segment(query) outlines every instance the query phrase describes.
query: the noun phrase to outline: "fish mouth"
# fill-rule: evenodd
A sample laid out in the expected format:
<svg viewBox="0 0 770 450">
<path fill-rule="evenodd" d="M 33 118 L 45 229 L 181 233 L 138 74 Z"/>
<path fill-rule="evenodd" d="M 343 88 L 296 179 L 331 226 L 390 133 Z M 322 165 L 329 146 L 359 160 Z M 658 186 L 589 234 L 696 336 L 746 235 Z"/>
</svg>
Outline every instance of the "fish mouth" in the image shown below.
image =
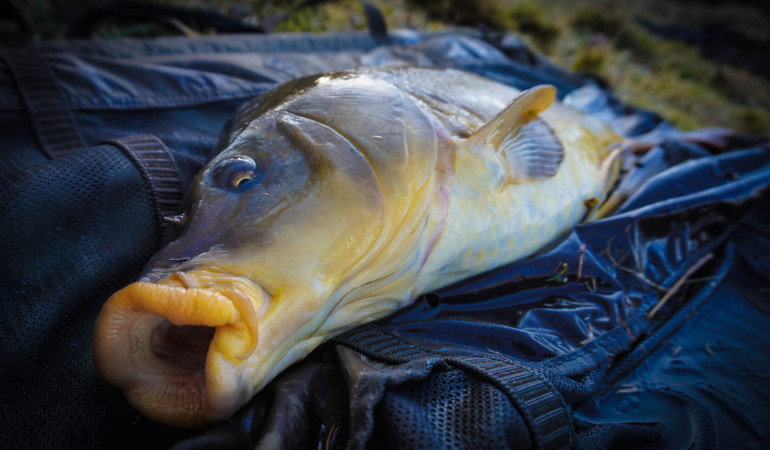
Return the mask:
<svg viewBox="0 0 770 450">
<path fill-rule="evenodd" d="M 257 284 L 243 278 L 191 272 L 175 272 L 156 282 L 140 281 L 131 284 L 112 295 L 105 304 L 96 322 L 93 344 L 94 361 L 98 372 L 105 381 L 122 389 L 129 402 L 150 419 L 181 428 L 199 428 L 226 420 L 251 397 L 251 387 L 243 380 L 244 364 L 255 351 L 259 342 L 259 319 L 265 314 L 272 297 Z"/>
</svg>

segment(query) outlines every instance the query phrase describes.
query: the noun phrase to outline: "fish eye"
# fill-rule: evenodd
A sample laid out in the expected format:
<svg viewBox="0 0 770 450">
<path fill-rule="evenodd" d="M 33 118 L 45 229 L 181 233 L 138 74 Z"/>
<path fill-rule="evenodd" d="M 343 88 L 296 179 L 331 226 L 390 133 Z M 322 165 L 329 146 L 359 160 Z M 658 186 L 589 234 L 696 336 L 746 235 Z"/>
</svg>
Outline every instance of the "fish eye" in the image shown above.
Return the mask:
<svg viewBox="0 0 770 450">
<path fill-rule="evenodd" d="M 211 171 L 211 180 L 219 187 L 226 189 L 240 191 L 251 185 L 253 181 L 257 178 L 257 166 L 255 161 L 251 158 L 247 156 L 235 156 L 223 160 L 214 165 Z"/>
</svg>

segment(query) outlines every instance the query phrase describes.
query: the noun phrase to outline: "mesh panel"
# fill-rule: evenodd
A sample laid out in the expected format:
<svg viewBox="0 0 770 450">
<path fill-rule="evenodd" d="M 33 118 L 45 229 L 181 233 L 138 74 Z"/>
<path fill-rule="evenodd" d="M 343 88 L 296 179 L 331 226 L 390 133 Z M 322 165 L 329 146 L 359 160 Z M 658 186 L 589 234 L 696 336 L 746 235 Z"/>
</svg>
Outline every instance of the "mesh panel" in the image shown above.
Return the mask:
<svg viewBox="0 0 770 450">
<path fill-rule="evenodd" d="M 42 151 L 37 150 L 37 145 L 29 117 L 20 112 L 10 111 L 0 111 L 0 136 L 4 137 L 0 143 L 0 177 L 13 173 L 34 165 L 42 163 L 48 160 Z"/>
<path fill-rule="evenodd" d="M 0 232 L 2 243 L 0 247 L 0 354 L 4 355 L 0 369 L 0 385 L 3 391 L 0 412 L 3 446 L 9 448 L 148 448 L 165 447 L 181 435 L 141 418 L 125 401 L 119 392 L 107 386 L 96 377 L 91 354 L 91 341 L 94 322 L 102 304 L 111 293 L 134 280 L 145 262 L 156 250 L 157 232 L 150 192 L 130 160 L 114 147 L 97 147 L 0 180 L 0 201 L 3 205 Z"/>
<path fill-rule="evenodd" d="M 531 444 L 523 422 L 505 395 L 492 386 L 458 370 L 442 372 L 435 372 L 423 382 L 411 382 L 388 388 L 387 393 L 375 409 L 375 428 L 369 443 L 374 448 L 427 449 L 440 448 L 530 448 Z"/>
</svg>

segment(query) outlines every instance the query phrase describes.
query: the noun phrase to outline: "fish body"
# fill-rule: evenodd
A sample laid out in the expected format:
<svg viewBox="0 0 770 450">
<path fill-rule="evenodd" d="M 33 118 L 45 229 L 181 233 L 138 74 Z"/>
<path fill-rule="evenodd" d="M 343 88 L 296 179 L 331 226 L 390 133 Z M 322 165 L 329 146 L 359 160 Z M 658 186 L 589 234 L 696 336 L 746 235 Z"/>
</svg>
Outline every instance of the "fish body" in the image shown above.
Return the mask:
<svg viewBox="0 0 770 450">
<path fill-rule="evenodd" d="M 309 76 L 286 83 L 245 105 L 231 119 L 209 164 L 197 176 L 185 201 L 184 214 L 171 219 L 183 225 L 178 235 L 149 262 L 140 280 L 113 294 L 98 317 L 94 338 L 94 359 L 103 379 L 123 389 L 127 399 L 148 417 L 174 426 L 195 428 L 225 420 L 286 367 L 304 357 L 327 338 L 360 324 L 380 318 L 412 302 L 419 294 L 535 253 L 589 216 L 616 176 L 619 137 L 601 122 L 555 102 L 555 89 L 546 85 L 522 92 L 477 76 L 451 70 L 416 68 L 382 68 Z"/>
</svg>

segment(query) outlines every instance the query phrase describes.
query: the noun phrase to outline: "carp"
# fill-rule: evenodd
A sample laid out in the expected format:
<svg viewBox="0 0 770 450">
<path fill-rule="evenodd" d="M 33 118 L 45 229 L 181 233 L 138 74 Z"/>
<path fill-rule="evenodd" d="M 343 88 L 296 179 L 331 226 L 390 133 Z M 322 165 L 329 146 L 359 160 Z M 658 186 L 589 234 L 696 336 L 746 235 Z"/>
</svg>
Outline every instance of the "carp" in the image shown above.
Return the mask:
<svg viewBox="0 0 770 450">
<path fill-rule="evenodd" d="M 385 316 L 411 303 L 420 294 L 535 253 L 590 217 L 617 177 L 621 138 L 602 122 L 559 103 L 553 86 L 538 86 L 523 92 L 475 75 L 444 68 L 366 68 L 307 76 L 279 86 L 243 106 L 228 123 L 212 159 L 194 179 L 180 215 L 168 218 L 180 226 L 177 236 L 149 261 L 139 280 L 113 294 L 104 305 L 95 325 L 93 348 L 96 367 L 104 380 L 122 389 L 128 401 L 149 418 L 177 427 L 198 428 L 226 420 L 282 371 L 334 335 Z"/>
</svg>

